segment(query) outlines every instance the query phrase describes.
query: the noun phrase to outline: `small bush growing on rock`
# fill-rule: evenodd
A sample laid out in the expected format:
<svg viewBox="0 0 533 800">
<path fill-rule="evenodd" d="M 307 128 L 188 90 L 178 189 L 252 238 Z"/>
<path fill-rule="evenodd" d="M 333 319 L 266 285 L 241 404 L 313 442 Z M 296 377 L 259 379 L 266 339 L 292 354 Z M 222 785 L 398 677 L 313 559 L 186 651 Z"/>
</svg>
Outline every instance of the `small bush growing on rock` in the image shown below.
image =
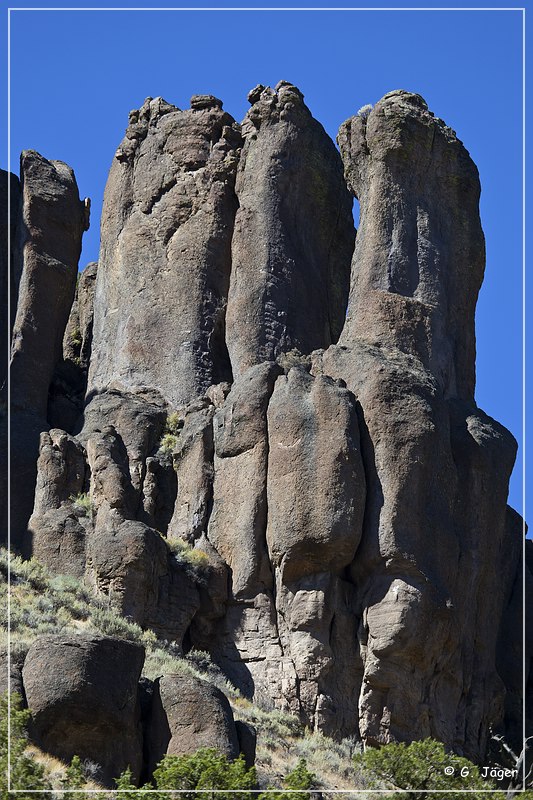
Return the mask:
<svg viewBox="0 0 533 800">
<path fill-rule="evenodd" d="M 296 347 L 285 353 L 281 353 L 277 358 L 277 362 L 286 375 L 292 367 L 302 367 L 307 371 L 309 371 L 311 364 L 311 360 L 310 356 L 303 355 Z"/>
<path fill-rule="evenodd" d="M 181 539 L 166 539 L 167 545 L 178 562 L 196 568 L 200 568 L 208 566 L 209 562 L 207 555 L 202 551 L 194 548 L 186 542 Z"/>
<path fill-rule="evenodd" d="M 357 116 L 361 117 L 364 119 L 368 118 L 369 115 L 372 110 L 373 106 L 370 104 L 366 104 L 361 107 L 357 112 Z"/>
<path fill-rule="evenodd" d="M 177 411 L 167 415 L 164 431 L 159 446 L 160 451 L 164 453 L 172 453 L 177 443 L 177 439 L 179 435 L 180 431 L 183 426 L 183 420 Z"/>
<path fill-rule="evenodd" d="M 69 337 L 71 342 L 73 346 L 77 347 L 81 347 L 82 343 L 82 338 L 81 331 L 76 326 L 70 333 Z"/>
<path fill-rule="evenodd" d="M 91 499 L 88 493 L 81 493 L 71 496 L 70 498 L 76 508 L 81 509 L 86 517 L 92 519 L 93 515 L 93 507 Z"/>
<path fill-rule="evenodd" d="M 442 743 L 429 739 L 410 743 L 390 743 L 378 749 L 370 749 L 354 757 L 354 764 L 379 782 L 385 782 L 394 788 L 409 790 L 406 794 L 393 795 L 394 800 L 405 798 L 412 800 L 428 800 L 432 796 L 424 790 L 448 790 L 447 800 L 459 800 L 462 795 L 452 790 L 488 790 L 494 789 L 493 785 L 481 778 L 478 768 L 465 758 L 446 752 Z M 481 800 L 487 795 L 470 791 L 469 796 L 470 800 Z M 504 795 L 496 792 L 490 796 L 496 800 L 504 800 Z"/>
</svg>

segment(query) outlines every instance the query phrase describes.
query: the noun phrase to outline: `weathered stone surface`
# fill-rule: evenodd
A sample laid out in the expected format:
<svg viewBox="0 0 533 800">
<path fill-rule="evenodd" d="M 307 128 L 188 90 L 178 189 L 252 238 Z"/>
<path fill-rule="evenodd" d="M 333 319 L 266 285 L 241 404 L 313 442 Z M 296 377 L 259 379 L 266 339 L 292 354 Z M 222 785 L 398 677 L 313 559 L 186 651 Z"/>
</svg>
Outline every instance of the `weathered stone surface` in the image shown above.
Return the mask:
<svg viewBox="0 0 533 800">
<path fill-rule="evenodd" d="M 354 255 L 350 311 L 339 345 L 313 357 L 313 371 L 344 379 L 359 403 L 367 492 L 363 536 L 350 573 L 358 591 L 359 641 L 364 673 L 358 707 L 360 736 L 370 744 L 419 737 L 433 736 L 477 761 L 485 751 L 489 729 L 502 715 L 502 685 L 495 668 L 495 647 L 504 590 L 492 554 L 500 551 L 505 537 L 505 503 L 516 446 L 510 434 L 472 405 L 474 371 L 473 308 L 483 269 L 483 243 L 477 207 L 479 187 L 476 169 L 453 133 L 430 115 L 421 97 L 393 92 L 378 103 L 368 119 L 354 118 L 342 127 L 339 137 L 347 176 L 361 203 L 361 223 Z M 432 186 L 441 185 L 442 202 L 433 203 Z M 414 179 L 423 168 L 423 181 Z"/>
<path fill-rule="evenodd" d="M 352 202 L 343 179 L 340 158 L 331 140 L 304 104 L 301 91 L 282 80 L 274 90 L 259 86 L 248 95 L 252 105 L 243 123 L 244 146 L 238 168 L 236 189 L 239 202 L 232 244 L 232 269 L 226 322 L 228 347 L 234 376 L 240 375 L 253 365 L 274 359 L 281 353 L 295 348 L 305 353 L 337 341 L 344 322 L 349 281 L 349 266 L 354 240 L 354 229 L 351 211 Z"/>
<path fill-rule="evenodd" d="M 15 257 L 16 229 L 19 216 L 20 186 L 18 176 L 0 169 L 0 240 L 1 244 L 0 265 L 0 295 L 2 302 L 0 313 L 0 344 L 2 355 L 0 366 L 0 388 L 4 386 L 7 376 L 7 363 L 6 354 L 8 350 L 8 332 L 11 331 L 17 304 L 19 275 L 16 275 Z M 11 287 L 11 319 L 8 321 L 8 287 L 9 283 Z"/>
<path fill-rule="evenodd" d="M 12 428 L 11 470 L 18 478 L 12 489 L 11 537 L 14 547 L 27 547 L 23 540 L 33 505 L 40 431 L 48 429 L 47 417 L 48 391 L 55 367 L 61 356 L 62 340 L 74 296 L 82 235 L 87 223 L 84 204 L 80 200 L 75 177 L 71 168 L 59 161 L 49 161 L 34 151 L 23 151 L 21 158 L 21 193 L 20 216 L 17 226 L 16 270 L 21 270 L 17 310 L 13 331 L 11 366 L 11 394 Z"/>
<path fill-rule="evenodd" d="M 302 368 L 292 368 L 288 374 L 277 379 L 267 413 L 269 440 L 267 495 L 268 509 L 267 540 L 271 562 L 280 568 L 285 582 L 318 572 L 339 572 L 353 561 L 361 536 L 365 501 L 365 479 L 360 451 L 358 425 L 354 399 L 350 392 L 323 376 L 315 378 Z"/>
<path fill-rule="evenodd" d="M 83 204 L 79 198 L 77 185 L 72 169 L 61 161 L 48 161 L 34 151 L 24 151 L 21 157 L 21 182 L 22 202 L 20 231 L 23 263 L 17 312 L 14 326 L 11 370 L 13 407 L 46 418 L 48 390 L 55 366 L 61 356 L 63 336 L 75 292 L 78 261 L 81 250 L 81 240 L 85 225 Z"/>
<path fill-rule="evenodd" d="M 505 742 L 519 755 L 523 745 L 524 705 L 524 684 L 526 689 L 525 706 L 526 713 L 525 726 L 526 737 L 533 735 L 533 727 L 531 699 L 533 692 L 533 676 L 531 668 L 533 633 L 533 619 L 531 612 L 533 597 L 533 577 L 528 556 L 531 552 L 531 540 L 525 540 L 526 558 L 525 565 L 523 556 L 524 530 L 523 519 L 509 506 L 507 512 L 506 527 L 505 556 L 500 565 L 503 572 L 503 585 L 507 587 L 500 627 L 497 652 L 497 671 L 505 686 L 504 715 L 497 733 L 504 736 Z"/>
<path fill-rule="evenodd" d="M 239 746 L 239 750 L 244 756 L 246 766 L 249 768 L 253 767 L 255 763 L 257 739 L 257 732 L 254 726 L 240 720 L 236 720 L 235 723 Z"/>
<path fill-rule="evenodd" d="M 63 343 L 63 364 L 90 360 L 91 379 L 82 418 L 72 427 L 43 434 L 32 528 L 35 552 L 53 569 L 82 576 L 125 615 L 185 649 L 205 649 L 244 695 L 265 706 L 295 713 L 307 727 L 338 737 L 359 737 L 367 746 L 431 736 L 478 762 L 484 759 L 490 729 L 504 733 L 518 750 L 521 731 L 521 521 L 505 504 L 516 445 L 511 435 L 474 405 L 474 308 L 484 266 L 477 169 L 453 132 L 433 116 L 420 96 L 397 90 L 341 127 L 339 141 L 348 185 L 361 202 L 361 224 L 353 257 L 350 305 L 346 321 L 347 268 L 354 237 L 348 193 L 334 147 L 293 86 L 282 81 L 275 91 L 257 86 L 243 128 L 244 148 L 237 128 L 214 96 L 196 95 L 183 113 L 158 98 L 132 114 L 127 134 L 116 155 L 106 192 L 102 253 L 95 295 L 95 346 L 83 356 L 90 314 L 80 287 Z M 182 753 L 222 738 L 235 755 L 238 735 L 223 700 L 183 676 L 166 676 L 141 692 L 152 768 L 168 747 Z M 19 410 L 14 464 L 27 479 L 32 443 L 54 415 L 68 419 L 60 388 L 50 393 L 49 420 Z M 253 736 L 239 744 L 251 761 Z M 525 669 L 531 662 L 529 620 Z M 525 565 L 528 593 L 532 564 Z"/>
<path fill-rule="evenodd" d="M 232 574 L 232 588 L 234 596 L 252 596 L 258 591 L 272 586 L 272 579 L 266 546 L 267 472 L 268 445 L 266 411 L 276 378 L 282 370 L 275 364 L 268 362 L 251 368 L 235 382 L 224 403 L 214 416 L 215 458 L 214 462 L 215 474 L 213 494 L 213 508 L 209 522 L 208 538 L 229 566 Z"/>
<path fill-rule="evenodd" d="M 113 786 L 113 780 L 129 766 L 135 781 L 139 777 L 142 755 L 142 737 L 138 696 L 138 682 L 144 659 L 144 648 L 131 642 L 105 637 L 85 635 L 71 636 L 56 635 L 40 637 L 32 644 L 25 661 L 23 671 L 24 688 L 29 708 L 32 712 L 33 729 L 36 740 L 46 751 L 69 763 L 75 754 L 99 765 L 97 779 L 107 786 Z"/>
<path fill-rule="evenodd" d="M 231 708 L 226 697 L 219 689 L 205 681 L 186 675 L 176 675 L 166 675 L 159 679 L 155 688 L 151 719 L 148 729 L 149 751 L 149 770 L 152 771 L 165 753 L 172 755 L 192 754 L 201 748 L 213 748 L 232 759 L 239 755 L 239 742 Z"/>
<path fill-rule="evenodd" d="M 20 279 L 19 260 L 16 253 L 17 237 L 17 224 L 19 223 L 20 185 L 18 177 L 12 173 L 0 169 L 0 296 L 1 300 L 0 315 L 0 351 L 2 355 L 0 359 L 0 543 L 5 546 L 8 540 L 8 493 L 7 478 L 8 440 L 7 385 L 8 363 L 7 353 L 11 342 L 11 336 L 18 298 L 18 288 Z M 8 299 L 9 286 L 11 291 Z"/>
<path fill-rule="evenodd" d="M 372 344 L 388 345 L 418 356 L 435 377 L 445 396 L 473 399 L 475 376 L 474 311 L 484 271 L 484 239 L 479 216 L 480 185 L 477 168 L 454 132 L 431 113 L 422 97 L 405 91 L 393 91 L 384 96 L 369 114 L 352 117 L 340 127 L 338 139 L 349 185 L 360 202 L 360 221 L 353 266 L 348 318 L 339 344 L 349 344 L 355 337 Z"/>
<path fill-rule="evenodd" d="M 178 486 L 176 502 L 168 533 L 169 538 L 180 538 L 192 544 L 207 530 L 207 525 L 212 504 L 213 490 L 213 458 L 214 452 L 212 419 L 215 409 L 208 399 L 198 401 L 187 408 L 183 416 L 183 426 L 180 431 L 173 454 Z"/>
<path fill-rule="evenodd" d="M 17 693 L 24 702 L 24 693 L 22 681 L 22 670 L 26 653 L 16 652 L 12 646 L 10 655 L 8 660 L 8 654 L 7 647 L 0 648 L 0 696 L 5 695 L 8 691 L 12 694 Z"/>
<path fill-rule="evenodd" d="M 62 351 L 62 359 L 58 364 L 49 390 L 48 407 L 48 419 L 51 426 L 61 428 L 73 433 L 83 409 L 87 384 L 87 376 L 90 359 L 92 337 L 94 294 L 97 270 L 97 263 L 92 261 L 78 277 L 75 297 L 63 338 Z"/>
<path fill-rule="evenodd" d="M 95 433 L 87 440 L 87 454 L 91 473 L 90 496 L 95 508 L 94 530 L 87 543 L 87 576 L 96 589 L 108 597 L 121 612 L 144 627 L 151 627 L 163 638 L 174 639 L 180 643 L 199 605 L 199 597 L 193 581 L 173 557 L 163 536 L 142 522 L 135 519 L 138 502 L 138 495 L 130 480 L 126 447 L 113 427 L 109 426 L 101 434 Z"/>
<path fill-rule="evenodd" d="M 230 246 L 237 201 L 233 189 L 241 138 L 238 128 L 216 99 L 193 100 L 192 109 L 183 112 L 159 98 L 148 98 L 140 110 L 131 112 L 125 138 L 117 150 L 106 188 L 102 220 L 102 244 L 96 290 L 92 362 L 89 377 L 89 392 L 100 391 L 114 383 L 127 390 L 156 386 L 173 408 L 179 408 L 200 396 L 210 385 L 232 378 L 224 337 L 224 316 L 231 264 Z"/>
<path fill-rule="evenodd" d="M 41 433 L 34 509 L 28 525 L 32 554 L 55 574 L 70 574 L 80 578 L 85 572 L 86 537 L 88 530 L 92 525 L 92 513 L 87 504 L 88 474 L 85 451 L 78 441 L 61 430 L 53 430 Z M 79 502 L 85 500 L 85 507 Z"/>
<path fill-rule="evenodd" d="M 89 395 L 83 414 L 83 427 L 79 434 L 80 440 L 84 445 L 93 434 L 99 435 L 106 427 L 113 427 L 118 435 L 125 450 L 123 456 L 125 469 L 136 493 L 136 508 L 140 501 L 140 495 L 145 475 L 147 457 L 157 450 L 164 428 L 167 412 L 166 406 L 159 392 L 148 389 L 134 393 L 120 391 L 114 387 L 110 387 L 107 391 L 100 394 Z"/>
</svg>

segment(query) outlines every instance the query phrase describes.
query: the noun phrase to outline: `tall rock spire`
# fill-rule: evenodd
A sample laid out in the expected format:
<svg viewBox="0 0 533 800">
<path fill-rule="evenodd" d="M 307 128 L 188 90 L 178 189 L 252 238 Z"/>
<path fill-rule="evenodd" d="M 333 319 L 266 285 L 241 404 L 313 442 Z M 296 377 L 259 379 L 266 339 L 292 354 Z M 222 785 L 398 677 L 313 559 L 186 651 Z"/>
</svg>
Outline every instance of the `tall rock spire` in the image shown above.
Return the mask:
<svg viewBox="0 0 533 800">
<path fill-rule="evenodd" d="M 233 190 L 241 137 L 232 117 L 222 110 L 222 102 L 211 96 L 193 96 L 190 109 L 183 112 L 159 98 L 148 98 L 139 111 L 132 111 L 126 135 L 116 153 L 106 187 L 101 228 L 101 249 L 96 290 L 92 359 L 87 393 L 100 392 L 112 385 L 131 392 L 144 387 L 156 387 L 171 406 L 186 405 L 214 383 L 232 378 L 224 337 L 224 319 L 231 265 L 231 240 L 237 201 Z"/>
<path fill-rule="evenodd" d="M 247 96 L 252 105 L 242 124 L 244 145 L 237 175 L 236 190 L 239 202 L 232 245 L 232 270 L 227 313 L 227 340 L 234 376 L 239 375 L 252 365 L 275 359 L 280 353 L 295 349 L 307 353 L 337 341 L 344 322 L 349 282 L 349 266 L 355 235 L 351 211 L 352 201 L 342 176 L 342 163 L 332 141 L 304 104 L 301 92 L 288 82 L 282 81 L 273 89 L 259 85 Z"/>
<path fill-rule="evenodd" d="M 475 345 L 474 316 L 477 297 L 484 273 L 485 249 L 479 214 L 480 183 L 476 166 L 454 132 L 431 113 L 422 97 L 405 91 L 393 91 L 384 96 L 369 113 L 351 117 L 340 128 L 338 138 L 348 183 L 360 203 L 360 223 L 353 263 L 349 311 L 341 342 L 346 345 L 355 336 L 373 344 L 398 346 L 403 351 L 416 353 L 433 374 L 446 396 L 473 400 L 475 380 Z"/>
</svg>

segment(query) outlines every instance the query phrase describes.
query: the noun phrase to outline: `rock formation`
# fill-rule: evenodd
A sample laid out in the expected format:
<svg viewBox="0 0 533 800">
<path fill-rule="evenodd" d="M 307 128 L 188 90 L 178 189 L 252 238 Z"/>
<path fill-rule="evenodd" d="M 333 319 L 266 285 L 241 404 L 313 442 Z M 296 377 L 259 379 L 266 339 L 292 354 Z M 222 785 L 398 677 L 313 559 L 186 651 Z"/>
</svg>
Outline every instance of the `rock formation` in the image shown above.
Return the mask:
<svg viewBox="0 0 533 800">
<path fill-rule="evenodd" d="M 36 421 L 30 437 L 41 433 L 37 485 L 29 532 L 34 554 L 54 572 L 81 576 L 123 614 L 185 650 L 204 649 L 246 696 L 268 707 L 291 711 L 310 727 L 336 737 L 355 736 L 368 745 L 432 736 L 475 761 L 483 760 L 491 730 L 501 730 L 517 745 L 521 730 L 520 651 L 515 649 L 521 627 L 522 521 L 505 503 L 517 445 L 510 433 L 476 407 L 474 311 L 484 267 L 484 242 L 478 211 L 480 185 L 476 167 L 455 133 L 431 113 L 421 96 L 397 90 L 340 126 L 339 154 L 295 87 L 282 81 L 274 90 L 260 86 L 249 93 L 251 108 L 240 128 L 213 96 L 193 96 L 189 111 L 150 98 L 134 113 L 113 162 L 105 194 L 100 260 L 82 274 L 73 305 L 75 269 L 83 220 L 71 172 L 33 154 L 23 159 L 23 213 L 27 214 L 33 175 L 49 175 L 70 226 L 55 251 L 54 211 L 36 200 L 29 230 L 44 229 L 26 248 L 14 338 L 14 409 Z M 152 690 L 152 716 L 143 723 L 154 760 L 167 752 L 189 752 L 188 730 L 231 755 L 255 750 L 251 731 L 237 731 L 223 698 L 209 689 L 209 714 L 198 716 L 186 698 L 207 689 L 165 675 Z M 39 364 L 40 297 L 56 291 L 55 284 L 37 284 L 37 260 L 63 279 Z M 350 193 L 360 200 L 361 218 L 355 248 Z M 14 437 L 29 472 L 35 465 L 21 432 Z M 34 702 L 44 720 L 48 712 L 36 689 Z M 533 585 L 529 564 L 525 565 L 528 591 Z"/>
<path fill-rule="evenodd" d="M 252 106 L 242 124 L 244 143 L 237 173 L 236 192 L 239 203 L 232 243 L 232 264 L 226 320 L 228 349 L 235 378 L 253 365 L 276 358 L 280 353 L 295 348 L 306 354 L 337 341 L 343 326 L 349 282 L 349 264 L 354 238 L 351 202 L 342 174 L 342 164 L 334 145 L 321 126 L 309 113 L 299 89 L 282 80 L 275 90 L 259 85 L 247 96 Z"/>
<path fill-rule="evenodd" d="M 79 197 L 73 170 L 61 161 L 48 161 L 34 151 L 24 151 L 21 156 L 20 203 L 16 223 L 13 274 L 19 292 L 13 329 L 10 371 L 11 375 L 11 432 L 13 444 L 10 454 L 12 474 L 18 479 L 12 484 L 12 540 L 15 546 L 23 546 L 23 540 L 33 503 L 40 432 L 48 428 L 47 416 L 48 394 L 56 365 L 61 358 L 63 336 L 74 297 L 82 234 L 88 225 L 84 206 Z"/>
</svg>

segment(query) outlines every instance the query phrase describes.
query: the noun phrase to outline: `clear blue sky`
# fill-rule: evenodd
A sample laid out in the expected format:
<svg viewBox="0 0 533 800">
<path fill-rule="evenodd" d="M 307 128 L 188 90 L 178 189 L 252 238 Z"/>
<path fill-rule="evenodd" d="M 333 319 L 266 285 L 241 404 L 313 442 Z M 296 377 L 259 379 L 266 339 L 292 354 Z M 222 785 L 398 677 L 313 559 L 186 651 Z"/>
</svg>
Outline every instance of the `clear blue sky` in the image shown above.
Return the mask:
<svg viewBox="0 0 533 800">
<path fill-rule="evenodd" d="M 11 13 L 11 166 L 17 173 L 20 150 L 34 148 L 48 158 L 64 160 L 74 168 L 81 194 L 92 198 L 92 226 L 85 238 L 81 266 L 98 257 L 99 238 L 98 223 L 106 177 L 115 149 L 122 137 L 130 109 L 139 107 L 147 95 L 160 96 L 180 107 L 187 107 L 191 94 L 212 92 L 223 100 L 225 109 L 240 121 L 247 110 L 246 92 L 258 83 L 274 85 L 282 78 L 295 83 L 303 91 L 307 104 L 333 138 L 340 124 L 366 103 L 374 103 L 386 92 L 399 87 L 423 94 L 431 109 L 457 131 L 479 168 L 482 185 L 481 215 L 487 242 L 487 269 L 477 311 L 478 361 L 477 403 L 522 439 L 522 13 L 515 11 L 196 11 L 151 11 L 16 11 Z M 522 511 L 522 471 L 519 457 L 512 480 L 510 503 Z M 2 148 L 2 166 L 7 167 L 7 146 Z"/>
</svg>

